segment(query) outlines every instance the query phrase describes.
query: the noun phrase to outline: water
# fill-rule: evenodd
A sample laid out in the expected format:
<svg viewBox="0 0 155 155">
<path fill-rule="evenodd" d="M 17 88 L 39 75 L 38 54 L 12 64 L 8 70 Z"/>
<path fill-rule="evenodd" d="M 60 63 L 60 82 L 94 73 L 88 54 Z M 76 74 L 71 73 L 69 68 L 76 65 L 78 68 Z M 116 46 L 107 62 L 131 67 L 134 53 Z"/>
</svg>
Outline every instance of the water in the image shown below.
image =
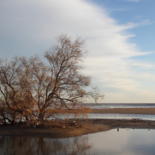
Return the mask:
<svg viewBox="0 0 155 155">
<path fill-rule="evenodd" d="M 154 155 L 155 153 L 155 130 L 139 129 L 114 129 L 104 132 L 96 133 L 83 136 L 69 138 L 63 139 L 57 139 L 38 137 L 0 137 L 0 155 Z"/>
<path fill-rule="evenodd" d="M 127 119 L 125 120 L 134 119 L 147 120 L 151 120 L 155 121 L 155 115 L 143 114 L 114 114 L 116 113 L 108 114 L 110 113 L 106 114 L 94 113 L 88 113 L 90 114 L 82 115 L 66 114 L 60 114 L 55 116 L 56 118 L 63 119 L 70 119 L 74 118 L 81 119 L 79 118 L 95 119 Z"/>
<path fill-rule="evenodd" d="M 95 104 L 87 103 L 89 104 L 84 104 L 84 105 L 89 107 L 92 108 L 98 109 L 107 108 L 155 108 L 155 104 L 147 104 L 149 103 L 145 104 L 139 104 L 141 103 L 137 104 L 131 104 L 125 103 L 127 104 L 123 103 L 119 104 L 117 103 L 113 104 L 109 103 L 105 104 L 107 103 L 103 104 L 104 103 L 99 104 Z"/>
<path fill-rule="evenodd" d="M 80 118 L 97 119 L 134 119 L 147 120 L 151 120 L 155 121 L 155 115 L 147 114 L 127 114 L 111 113 L 89 113 L 85 115 L 63 114 L 57 114 L 56 113 L 55 118 L 63 119 Z M 155 108 L 155 104 L 129 104 L 125 103 L 127 104 L 121 104 L 123 103 L 119 104 L 117 103 L 113 104 L 109 103 L 110 104 L 98 104 L 86 103 L 88 104 L 84 104 L 84 106 L 95 109 L 99 109 L 112 108 L 145 108 L 146 112 L 147 110 L 147 108 Z M 50 119 L 54 119 L 52 118 L 54 117 L 50 118 Z"/>
</svg>

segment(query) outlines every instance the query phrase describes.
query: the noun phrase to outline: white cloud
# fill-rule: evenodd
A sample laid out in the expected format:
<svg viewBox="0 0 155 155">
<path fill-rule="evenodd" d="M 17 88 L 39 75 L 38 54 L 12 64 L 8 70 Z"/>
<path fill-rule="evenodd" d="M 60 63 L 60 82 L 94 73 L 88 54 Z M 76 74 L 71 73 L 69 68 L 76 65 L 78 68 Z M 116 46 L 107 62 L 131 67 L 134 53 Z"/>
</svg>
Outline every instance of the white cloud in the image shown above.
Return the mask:
<svg viewBox="0 0 155 155">
<path fill-rule="evenodd" d="M 155 66 L 155 64 L 147 62 L 141 62 L 133 61 L 129 61 L 130 64 L 128 65 L 132 65 L 131 66 L 139 68 L 144 70 L 145 69 L 150 70 L 154 70 Z"/>
<path fill-rule="evenodd" d="M 36 50 L 40 54 L 42 50 L 45 50 L 53 44 L 56 37 L 63 33 L 70 35 L 72 37 L 82 37 L 85 41 L 85 45 L 88 52 L 83 64 L 85 68 L 84 72 L 92 76 L 96 83 L 105 93 L 109 102 L 111 97 L 115 101 L 127 100 L 132 96 L 136 98 L 136 95 L 140 96 L 145 93 L 139 91 L 141 88 L 136 78 L 130 76 L 133 74 L 132 65 L 129 63 L 128 58 L 145 54 L 149 54 L 149 52 L 140 51 L 136 45 L 127 40 L 135 35 L 127 33 L 128 29 L 134 28 L 138 24 L 131 23 L 124 25 L 119 25 L 114 19 L 109 16 L 107 11 L 96 6 L 85 0 L 46 0 L 47 1 L 41 0 L 8 0 L 6 1 L 0 1 L 0 18 L 1 22 L 0 33 L 0 42 L 3 41 L 3 44 L 0 49 L 2 56 L 17 55 L 29 55 L 36 54 Z M 108 91 L 110 88 L 111 92 Z"/>
<path fill-rule="evenodd" d="M 126 0 L 129 2 L 141 2 L 143 0 Z"/>
<path fill-rule="evenodd" d="M 96 51 L 100 55 L 111 55 L 120 57 L 126 57 L 140 55 L 143 53 L 137 49 L 134 44 L 128 43 L 127 39 L 131 36 L 123 33 L 123 29 L 124 30 L 134 27 L 134 24 L 120 25 L 117 24 L 116 21 L 109 17 L 106 11 L 103 8 L 102 10 L 96 7 L 84 0 L 68 0 L 64 1 L 58 0 L 46 0 L 46 2 L 42 0 L 32 0 L 34 1 L 26 0 L 21 1 L 19 0 L 15 0 L 13 1 L 9 0 L 7 1 L 1 1 L 2 4 L 0 9 L 0 13 L 1 25 L 0 34 L 4 35 L 14 39 L 13 41 L 23 44 L 24 41 L 31 45 L 33 42 L 39 45 L 41 43 L 44 45 L 46 41 L 50 45 L 54 38 L 59 34 L 63 33 L 67 33 L 72 36 L 82 36 L 83 39 L 85 39 L 88 46 L 88 50 L 92 53 L 91 54 L 96 56 Z"/>
</svg>

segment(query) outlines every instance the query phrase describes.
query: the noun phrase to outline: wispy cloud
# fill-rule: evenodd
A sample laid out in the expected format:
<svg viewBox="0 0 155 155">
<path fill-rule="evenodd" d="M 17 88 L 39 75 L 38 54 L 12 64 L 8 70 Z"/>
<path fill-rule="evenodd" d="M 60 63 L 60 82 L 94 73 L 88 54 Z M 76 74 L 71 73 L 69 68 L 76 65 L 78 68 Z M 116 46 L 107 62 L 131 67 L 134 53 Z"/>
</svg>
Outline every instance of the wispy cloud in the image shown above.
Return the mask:
<svg viewBox="0 0 155 155">
<path fill-rule="evenodd" d="M 154 23 L 155 22 L 148 19 L 143 19 L 145 20 L 142 20 L 138 22 L 130 22 L 126 24 L 125 25 L 124 29 L 128 30 L 129 29 L 137 28 L 137 27 L 150 25 Z"/>
<path fill-rule="evenodd" d="M 135 3 L 140 2 L 143 0 L 127 0 L 125 1 L 132 2 L 137 2 Z"/>
</svg>

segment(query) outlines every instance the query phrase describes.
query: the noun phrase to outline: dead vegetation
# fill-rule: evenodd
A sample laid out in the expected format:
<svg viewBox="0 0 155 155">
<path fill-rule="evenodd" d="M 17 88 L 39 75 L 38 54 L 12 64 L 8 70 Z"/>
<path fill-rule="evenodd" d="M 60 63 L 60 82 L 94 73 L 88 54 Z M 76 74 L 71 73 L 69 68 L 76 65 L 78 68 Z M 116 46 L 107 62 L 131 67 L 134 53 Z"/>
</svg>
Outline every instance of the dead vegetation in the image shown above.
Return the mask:
<svg viewBox="0 0 155 155">
<path fill-rule="evenodd" d="M 77 105 L 81 103 L 84 97 L 88 96 L 87 88 L 90 84 L 90 77 L 85 76 L 80 73 L 81 67 L 79 64 L 83 57 L 84 52 L 82 48 L 82 42 L 78 39 L 73 41 L 65 35 L 59 37 L 57 45 L 45 53 L 43 60 L 38 57 L 33 57 L 29 58 L 23 57 L 18 57 L 8 60 L 0 60 L 0 124 L 11 124 L 24 123 L 37 125 L 50 118 L 53 114 L 61 112 L 62 113 L 70 112 L 69 108 L 70 109 L 74 109 Z M 89 112 L 89 109 L 83 108 L 76 110 L 71 111 L 78 114 Z"/>
</svg>

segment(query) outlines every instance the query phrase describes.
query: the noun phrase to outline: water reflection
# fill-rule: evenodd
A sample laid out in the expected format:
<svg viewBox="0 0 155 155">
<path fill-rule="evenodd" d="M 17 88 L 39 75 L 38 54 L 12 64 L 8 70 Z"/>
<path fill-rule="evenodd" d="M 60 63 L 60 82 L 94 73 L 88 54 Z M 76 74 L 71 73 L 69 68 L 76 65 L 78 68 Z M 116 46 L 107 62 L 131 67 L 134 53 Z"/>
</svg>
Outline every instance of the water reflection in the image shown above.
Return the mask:
<svg viewBox="0 0 155 155">
<path fill-rule="evenodd" d="M 88 139 L 87 135 L 82 137 L 71 138 L 65 139 L 51 139 L 40 137 L 36 138 L 26 137 L 1 137 L 0 140 L 0 155 L 84 155 L 88 154 L 88 150 L 92 147 L 88 144 Z"/>
<path fill-rule="evenodd" d="M 155 130 L 139 129 L 120 129 L 119 127 L 119 133 L 117 128 L 106 132 L 103 132 L 95 134 L 89 136 L 89 143 L 90 141 L 92 145 L 91 152 L 93 152 L 97 155 L 141 155 L 155 155 Z"/>
<path fill-rule="evenodd" d="M 118 128 L 116 129 L 111 130 L 104 132 L 103 132 L 77 137 L 62 139 L 57 139 L 37 137 L 36 138 L 28 137 L 0 137 L 0 155 L 154 155 L 155 153 L 155 130 L 141 129 L 124 129 Z"/>
</svg>

